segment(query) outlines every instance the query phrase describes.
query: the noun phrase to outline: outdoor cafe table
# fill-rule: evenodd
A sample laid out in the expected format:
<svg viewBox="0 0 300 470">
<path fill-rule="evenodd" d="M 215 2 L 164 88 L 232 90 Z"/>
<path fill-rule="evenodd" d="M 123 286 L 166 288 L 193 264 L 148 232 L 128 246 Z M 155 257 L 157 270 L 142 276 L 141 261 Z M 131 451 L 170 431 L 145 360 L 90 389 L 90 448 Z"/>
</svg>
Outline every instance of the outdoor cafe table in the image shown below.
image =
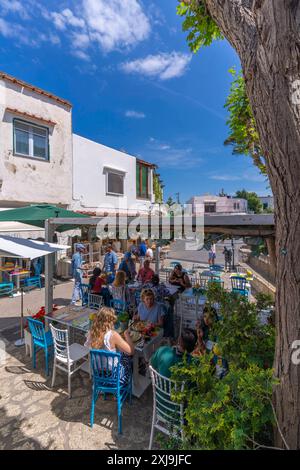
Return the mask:
<svg viewBox="0 0 300 470">
<path fill-rule="evenodd" d="M 163 329 L 161 328 L 154 337 L 143 343 L 140 339 L 135 346 L 135 352 L 133 358 L 133 388 L 132 392 L 134 396 L 139 397 L 142 395 L 151 382 L 149 375 L 148 370 L 145 370 L 145 375 L 140 374 L 139 367 L 139 359 L 142 358 L 147 364 L 149 361 L 151 356 L 159 346 L 163 335 Z M 86 333 L 89 331 L 89 325 L 90 323 L 89 318 L 90 314 L 95 313 L 95 310 L 84 306 L 78 306 L 68 305 L 70 306 L 63 307 L 48 314 L 44 317 L 48 321 L 55 321 L 67 326 L 69 332 L 70 328 L 78 329 Z"/>
</svg>

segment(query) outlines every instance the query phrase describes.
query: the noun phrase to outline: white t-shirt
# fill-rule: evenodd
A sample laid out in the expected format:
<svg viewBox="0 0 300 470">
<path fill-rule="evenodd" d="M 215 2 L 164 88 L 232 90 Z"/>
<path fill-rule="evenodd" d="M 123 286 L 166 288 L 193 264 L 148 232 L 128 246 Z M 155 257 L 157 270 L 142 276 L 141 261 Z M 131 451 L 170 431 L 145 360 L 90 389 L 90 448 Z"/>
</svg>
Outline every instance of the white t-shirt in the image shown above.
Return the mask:
<svg viewBox="0 0 300 470">
<path fill-rule="evenodd" d="M 153 250 L 149 247 L 146 252 L 146 256 L 150 258 L 153 258 Z"/>
</svg>

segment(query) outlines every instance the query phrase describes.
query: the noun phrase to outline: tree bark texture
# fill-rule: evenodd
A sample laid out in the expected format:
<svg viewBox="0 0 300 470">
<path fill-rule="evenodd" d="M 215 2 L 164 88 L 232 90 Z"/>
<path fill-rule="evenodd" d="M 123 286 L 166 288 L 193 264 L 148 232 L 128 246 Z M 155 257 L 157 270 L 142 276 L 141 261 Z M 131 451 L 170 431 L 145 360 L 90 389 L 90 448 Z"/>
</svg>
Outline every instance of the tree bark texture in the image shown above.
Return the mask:
<svg viewBox="0 0 300 470">
<path fill-rule="evenodd" d="M 300 366 L 292 363 L 291 358 L 293 341 L 300 338 L 300 59 L 300 0 L 205 0 L 208 10 L 224 35 L 239 54 L 244 74 L 247 92 L 256 121 L 266 161 L 266 166 L 274 196 L 275 204 L 277 277 L 276 282 L 276 331 L 275 373 L 281 383 L 275 388 L 274 401 L 280 428 L 290 449 L 300 449 Z M 278 433 L 276 440 L 279 445 L 284 446 Z"/>
</svg>

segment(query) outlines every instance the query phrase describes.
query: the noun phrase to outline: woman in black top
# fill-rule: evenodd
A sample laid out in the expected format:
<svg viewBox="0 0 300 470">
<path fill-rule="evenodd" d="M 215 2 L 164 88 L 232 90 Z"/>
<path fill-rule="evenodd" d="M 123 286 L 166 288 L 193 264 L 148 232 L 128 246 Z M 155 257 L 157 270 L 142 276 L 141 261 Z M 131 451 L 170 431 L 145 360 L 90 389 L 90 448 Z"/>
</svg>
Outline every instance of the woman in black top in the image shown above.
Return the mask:
<svg viewBox="0 0 300 470">
<path fill-rule="evenodd" d="M 180 288 L 179 290 L 182 292 L 187 288 L 191 288 L 191 283 L 189 278 L 187 274 L 183 271 L 181 264 L 177 264 L 171 274 L 169 279 L 169 283 Z"/>
</svg>

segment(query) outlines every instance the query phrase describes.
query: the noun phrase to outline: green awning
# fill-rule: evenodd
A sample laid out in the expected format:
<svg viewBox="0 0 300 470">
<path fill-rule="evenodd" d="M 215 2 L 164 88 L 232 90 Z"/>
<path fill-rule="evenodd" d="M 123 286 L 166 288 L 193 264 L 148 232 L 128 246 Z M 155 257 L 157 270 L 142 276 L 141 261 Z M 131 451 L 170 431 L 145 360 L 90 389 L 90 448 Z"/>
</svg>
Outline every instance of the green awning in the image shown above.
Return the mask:
<svg viewBox="0 0 300 470">
<path fill-rule="evenodd" d="M 0 211 L 0 222 L 18 222 L 43 228 L 45 227 L 45 220 L 58 217 L 63 218 L 81 218 L 88 217 L 87 215 L 79 214 L 75 212 L 58 207 L 50 205 L 44 204 L 39 205 L 32 205 L 20 208 Z M 71 230 L 78 227 L 75 225 L 60 225 L 55 230 L 59 232 L 63 232 L 69 230 Z"/>
</svg>

